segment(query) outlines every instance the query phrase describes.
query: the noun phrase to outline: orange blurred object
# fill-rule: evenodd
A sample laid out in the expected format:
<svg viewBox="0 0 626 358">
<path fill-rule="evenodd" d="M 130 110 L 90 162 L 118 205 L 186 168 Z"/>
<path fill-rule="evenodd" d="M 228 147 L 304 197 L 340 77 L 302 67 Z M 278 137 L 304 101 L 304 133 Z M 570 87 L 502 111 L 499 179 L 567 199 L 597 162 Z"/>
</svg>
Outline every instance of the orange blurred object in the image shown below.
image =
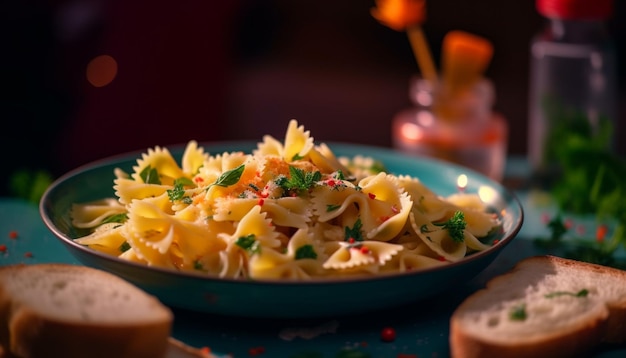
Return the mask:
<svg viewBox="0 0 626 358">
<path fill-rule="evenodd" d="M 467 89 L 474 85 L 483 75 L 493 56 L 494 49 L 490 41 L 482 37 L 467 32 L 455 30 L 457 31 L 450 31 L 444 38 L 442 48 L 442 77 L 447 88 L 452 92 L 456 92 Z"/>
<path fill-rule="evenodd" d="M 371 9 L 371 15 L 381 23 L 390 28 L 397 31 L 403 31 L 412 26 L 420 25 L 424 22 L 426 14 L 425 0 L 376 0 L 376 7 Z"/>
<path fill-rule="evenodd" d="M 116 60 L 112 57 L 108 55 L 101 55 L 94 58 L 88 63 L 86 71 L 86 76 L 89 83 L 96 87 L 103 87 L 111 83 L 116 76 L 118 67 Z"/>
<path fill-rule="evenodd" d="M 432 57 L 429 46 L 422 30 L 421 25 L 425 20 L 426 16 L 426 7 L 425 0 L 376 0 L 376 7 L 371 10 L 371 15 L 382 24 L 396 31 L 406 31 L 409 38 L 410 44 L 423 77 L 433 82 L 437 82 L 437 72 Z"/>
</svg>

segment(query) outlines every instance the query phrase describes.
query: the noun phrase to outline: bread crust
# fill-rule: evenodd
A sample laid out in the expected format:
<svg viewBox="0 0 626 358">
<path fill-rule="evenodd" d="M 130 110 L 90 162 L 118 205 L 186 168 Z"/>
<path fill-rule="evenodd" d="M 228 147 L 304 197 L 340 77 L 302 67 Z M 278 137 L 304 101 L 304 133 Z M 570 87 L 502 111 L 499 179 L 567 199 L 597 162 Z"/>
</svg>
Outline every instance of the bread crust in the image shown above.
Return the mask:
<svg viewBox="0 0 626 358">
<path fill-rule="evenodd" d="M 498 276 L 489 281 L 484 289 L 478 291 L 466 298 L 453 313 L 450 319 L 450 334 L 449 341 L 452 358 L 493 357 L 531 357 L 535 358 L 550 357 L 572 357 L 585 356 L 596 347 L 604 343 L 626 343 L 626 295 L 614 301 L 606 301 L 604 307 L 596 307 L 592 317 L 583 321 L 576 321 L 570 326 L 540 335 L 532 339 L 525 339 L 521 336 L 519 340 L 505 342 L 494 339 L 487 339 L 471 332 L 467 325 L 463 325 L 463 315 L 470 307 L 479 305 L 479 302 L 492 293 L 490 289 L 494 287 L 505 283 L 526 268 L 536 265 L 557 265 L 568 270 L 573 273 L 590 272 L 611 277 L 617 284 L 626 285 L 626 271 L 616 269 L 584 262 L 571 260 L 549 255 L 528 258 L 521 261 L 509 272 Z"/>
<path fill-rule="evenodd" d="M 133 322 L 110 322 L 67 320 L 44 314 L 19 299 L 6 287 L 4 277 L 9 276 L 26 265 L 4 267 L 0 269 L 0 345 L 4 347 L 6 355 L 24 358 L 32 358 L 56 356 L 70 358 L 77 357 L 152 358 L 165 357 L 167 351 L 173 316 L 172 312 L 154 297 L 138 289 L 133 294 L 145 295 L 149 302 L 154 303 L 156 319 Z M 58 264 L 29 265 L 30 270 L 35 266 L 43 271 L 53 268 L 72 270 L 80 274 L 93 275 L 93 269 L 81 266 Z M 101 280 L 114 275 L 100 271 L 105 274 L 97 277 Z M 113 279 L 111 284 L 116 284 Z"/>
</svg>

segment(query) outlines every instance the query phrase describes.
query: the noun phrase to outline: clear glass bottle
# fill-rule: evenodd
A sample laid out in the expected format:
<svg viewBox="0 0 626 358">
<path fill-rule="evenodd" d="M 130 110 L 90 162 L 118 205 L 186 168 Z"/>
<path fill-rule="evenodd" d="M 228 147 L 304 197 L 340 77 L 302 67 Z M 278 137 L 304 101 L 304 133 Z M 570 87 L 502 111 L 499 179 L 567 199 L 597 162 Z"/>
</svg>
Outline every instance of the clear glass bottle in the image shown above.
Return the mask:
<svg viewBox="0 0 626 358">
<path fill-rule="evenodd" d="M 546 19 L 544 29 L 531 40 L 528 136 L 528 157 L 535 179 L 547 184 L 559 174 L 559 151 L 577 136 L 585 140 L 603 141 L 603 136 L 608 137 L 606 145 L 612 147 L 611 128 L 616 125 L 617 97 L 617 69 L 615 49 L 606 23 L 613 11 L 613 0 L 536 0 L 537 11 Z"/>
<path fill-rule="evenodd" d="M 468 167 L 498 181 L 502 181 L 505 168 L 508 132 L 508 125 L 502 115 L 492 110 L 495 97 L 493 84 L 488 79 L 482 79 L 462 95 L 449 96 L 447 89 L 415 76 L 411 79 L 409 95 L 414 106 L 400 112 L 392 120 L 392 140 L 394 148 L 405 153 L 433 157 Z"/>
</svg>

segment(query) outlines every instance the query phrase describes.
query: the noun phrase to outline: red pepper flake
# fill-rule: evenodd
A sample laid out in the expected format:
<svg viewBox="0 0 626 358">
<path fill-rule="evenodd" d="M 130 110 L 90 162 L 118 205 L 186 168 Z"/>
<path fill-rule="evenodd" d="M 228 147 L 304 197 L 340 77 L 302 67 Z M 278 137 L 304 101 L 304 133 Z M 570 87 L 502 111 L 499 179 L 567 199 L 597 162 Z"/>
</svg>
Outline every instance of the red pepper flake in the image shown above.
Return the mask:
<svg viewBox="0 0 626 358">
<path fill-rule="evenodd" d="M 248 354 L 251 356 L 261 355 L 261 354 L 265 353 L 265 347 L 261 346 L 257 347 L 253 347 L 248 349 Z"/>
<path fill-rule="evenodd" d="M 349 244 L 350 243 L 351 244 L 355 243 L 355 239 L 351 237 L 348 239 Z"/>
<path fill-rule="evenodd" d="M 441 256 L 439 256 L 438 259 L 439 261 L 444 262 L 446 261 L 445 257 Z"/>
<path fill-rule="evenodd" d="M 396 338 L 396 330 L 391 327 L 386 327 L 382 329 L 380 337 L 382 341 L 387 342 L 393 342 Z"/>
<path fill-rule="evenodd" d="M 259 199 L 258 201 L 258 205 L 261 206 L 265 205 L 264 204 L 264 199 Z"/>
<path fill-rule="evenodd" d="M 368 254 L 370 253 L 370 249 L 368 247 L 364 246 L 363 245 L 360 249 L 360 252 L 364 254 Z"/>
<path fill-rule="evenodd" d="M 569 230 L 573 225 L 573 221 L 570 219 L 566 219 L 564 222 L 564 224 L 565 228 Z"/>
<path fill-rule="evenodd" d="M 379 220 L 383 223 L 390 219 L 390 217 L 388 216 L 381 216 Z"/>
<path fill-rule="evenodd" d="M 329 179 L 327 182 L 327 185 L 331 187 L 333 187 L 337 184 L 336 183 L 333 179 Z"/>
<path fill-rule="evenodd" d="M 31 252 L 26 252 L 24 255 L 24 257 L 28 258 L 32 258 L 33 257 L 33 253 Z"/>
<path fill-rule="evenodd" d="M 5 253 L 7 252 L 7 246 L 5 244 L 1 244 L 0 247 L 0 252 Z"/>
<path fill-rule="evenodd" d="M 394 214 L 398 214 L 400 212 L 399 208 L 395 205 L 392 205 L 391 210 Z"/>
<path fill-rule="evenodd" d="M 494 239 L 493 244 L 494 245 L 498 244 L 500 241 L 499 239 Z"/>
<path fill-rule="evenodd" d="M 196 183 L 200 183 L 204 181 L 205 180 L 201 177 L 195 177 L 194 180 Z"/>
<path fill-rule="evenodd" d="M 603 242 L 606 236 L 608 231 L 608 227 L 605 225 L 599 225 L 596 230 L 596 241 L 599 242 Z"/>
<path fill-rule="evenodd" d="M 376 197 L 376 195 L 372 193 L 368 193 L 369 198 L 371 199 L 375 199 Z"/>
<path fill-rule="evenodd" d="M 396 357 L 397 358 L 416 358 L 419 357 L 415 354 L 398 353 Z"/>
<path fill-rule="evenodd" d="M 9 232 L 9 238 L 13 239 L 17 239 L 18 237 L 19 236 L 17 231 L 14 230 Z"/>
</svg>

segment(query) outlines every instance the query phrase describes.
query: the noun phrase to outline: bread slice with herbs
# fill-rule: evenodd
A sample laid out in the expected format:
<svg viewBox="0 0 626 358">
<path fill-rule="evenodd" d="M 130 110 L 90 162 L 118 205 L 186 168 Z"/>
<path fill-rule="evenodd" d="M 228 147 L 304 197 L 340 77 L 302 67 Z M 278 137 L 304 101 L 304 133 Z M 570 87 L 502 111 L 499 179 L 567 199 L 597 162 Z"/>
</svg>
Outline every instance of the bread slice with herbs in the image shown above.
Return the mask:
<svg viewBox="0 0 626 358">
<path fill-rule="evenodd" d="M 528 258 L 521 261 L 509 272 L 496 277 L 488 282 L 486 288 L 469 296 L 456 308 L 450 319 L 450 349 L 452 358 L 493 357 L 572 357 L 583 356 L 603 344 L 618 344 L 626 342 L 626 271 L 599 265 L 547 255 Z"/>
<path fill-rule="evenodd" d="M 82 266 L 62 264 L 10 265 L 0 268 L 0 343 L 4 348 L 5 356 L 26 358 L 47 357 L 81 357 L 150 358 L 165 357 L 169 348 L 169 338 L 173 321 L 173 312 L 155 297 L 119 277 L 104 271 Z"/>
</svg>

